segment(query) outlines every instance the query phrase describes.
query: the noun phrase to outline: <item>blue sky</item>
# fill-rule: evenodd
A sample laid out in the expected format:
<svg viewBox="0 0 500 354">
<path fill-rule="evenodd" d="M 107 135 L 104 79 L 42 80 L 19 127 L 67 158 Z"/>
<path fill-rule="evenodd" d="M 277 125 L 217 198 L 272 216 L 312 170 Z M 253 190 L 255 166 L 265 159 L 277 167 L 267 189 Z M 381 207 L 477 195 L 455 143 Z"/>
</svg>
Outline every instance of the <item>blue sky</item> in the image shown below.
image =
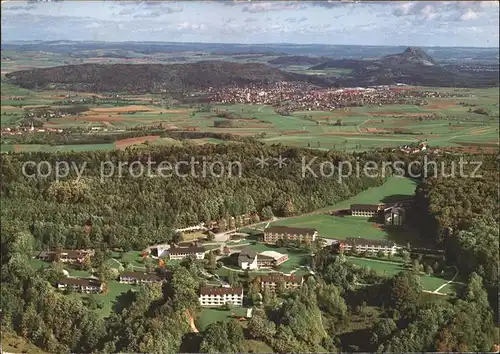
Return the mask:
<svg viewBox="0 0 500 354">
<path fill-rule="evenodd" d="M 455 1 L 433 2 L 380 2 L 293 2 L 219 1 L 209 2 L 187 1 L 73 1 L 47 1 L 2 1 L 2 41 L 25 40 L 65 40 L 132 41 L 247 43 L 347 44 L 364 45 L 462 46 L 499 47 L 499 10 L 498 1 L 459 2 Z"/>
</svg>

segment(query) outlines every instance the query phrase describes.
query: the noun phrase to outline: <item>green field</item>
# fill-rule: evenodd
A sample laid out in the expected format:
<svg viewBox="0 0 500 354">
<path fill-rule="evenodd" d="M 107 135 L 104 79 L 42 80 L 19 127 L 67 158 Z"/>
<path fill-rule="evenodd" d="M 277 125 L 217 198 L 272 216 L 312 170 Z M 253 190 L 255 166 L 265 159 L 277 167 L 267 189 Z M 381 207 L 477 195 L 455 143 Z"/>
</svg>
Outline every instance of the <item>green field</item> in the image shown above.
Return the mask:
<svg viewBox="0 0 500 354">
<path fill-rule="evenodd" d="M 200 331 L 204 331 L 209 324 L 219 321 L 228 321 L 235 317 L 231 314 L 233 313 L 237 316 L 245 316 L 248 308 L 242 307 L 235 307 L 232 311 L 216 308 L 203 308 L 198 316 L 195 321 L 196 326 Z"/>
<path fill-rule="evenodd" d="M 374 223 L 366 218 L 349 216 L 341 217 L 322 214 L 311 214 L 302 216 L 294 217 L 276 221 L 272 225 L 280 225 L 294 227 L 316 228 L 321 238 L 344 239 L 348 237 L 359 237 L 375 239 L 390 239 L 403 244 L 411 241 L 413 245 L 418 242 L 411 233 L 395 229 L 387 230 L 380 228 Z M 353 197 L 328 207 L 318 210 L 323 211 L 342 209 L 348 209 L 351 204 L 371 204 L 383 202 L 395 197 L 399 198 L 413 196 L 417 185 L 415 181 L 410 179 L 393 176 L 388 179 L 383 185 L 370 188 Z"/>
<path fill-rule="evenodd" d="M 385 147 L 395 147 L 425 140 L 433 147 L 470 147 L 477 143 L 498 144 L 499 107 L 498 88 L 486 89 L 460 89 L 473 97 L 440 98 L 430 99 L 427 106 L 401 105 L 367 106 L 329 111 L 317 111 L 295 112 L 288 116 L 278 115 L 271 106 L 244 104 L 214 104 L 214 108 L 228 110 L 242 117 L 235 128 L 216 128 L 213 123 L 219 119 L 213 112 L 199 112 L 185 105 L 165 105 L 156 95 L 146 95 L 149 100 L 140 100 L 135 96 L 129 96 L 126 101 L 109 100 L 99 104 L 87 104 L 90 110 L 79 117 L 52 118 L 44 126 L 55 128 L 79 127 L 84 129 L 92 127 L 100 127 L 110 132 L 140 126 L 172 125 L 182 129 L 196 128 L 200 131 L 229 133 L 247 136 L 255 136 L 267 143 L 281 143 L 292 146 L 349 151 L 360 151 Z M 2 126 L 16 126 L 30 106 L 51 105 L 60 95 L 71 94 L 81 98 L 89 98 L 88 94 L 60 91 L 38 91 L 22 89 L 2 82 Z M 2 151 L 34 151 L 107 150 L 116 148 L 111 144 L 97 144 L 79 148 L 75 146 L 20 146 L 2 145 Z M 130 105 L 149 111 L 129 114 L 118 110 Z M 156 145 L 164 145 L 173 142 L 161 139 L 150 143 Z M 488 115 L 477 114 L 473 111 L 478 108 L 486 109 Z M 10 96 L 24 96 L 24 101 L 10 100 Z M 221 141 L 207 139 L 197 143 L 221 143 Z M 452 93 L 454 89 L 428 88 Z M 457 103 L 464 102 L 475 105 L 471 108 Z M 342 120 L 343 126 L 333 125 L 338 120 Z M 420 118 L 435 115 L 431 120 Z"/>
<path fill-rule="evenodd" d="M 360 266 L 372 269 L 381 275 L 391 277 L 404 270 L 403 263 L 393 262 L 380 260 L 352 257 L 348 257 L 349 262 Z M 451 269 L 441 276 L 421 275 L 420 277 L 424 291 L 434 291 L 447 282 L 452 279 L 455 273 Z M 456 291 L 456 288 L 452 288 L 450 284 L 438 292 L 443 293 L 447 293 L 452 291 Z"/>
</svg>

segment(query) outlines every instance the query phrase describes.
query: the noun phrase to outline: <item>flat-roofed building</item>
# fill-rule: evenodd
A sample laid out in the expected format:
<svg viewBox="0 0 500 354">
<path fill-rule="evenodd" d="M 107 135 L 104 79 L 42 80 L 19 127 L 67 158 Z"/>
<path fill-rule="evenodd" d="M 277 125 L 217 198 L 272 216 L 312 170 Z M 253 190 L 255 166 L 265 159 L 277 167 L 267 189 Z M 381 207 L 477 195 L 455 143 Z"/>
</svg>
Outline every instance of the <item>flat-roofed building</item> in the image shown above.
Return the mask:
<svg viewBox="0 0 500 354">
<path fill-rule="evenodd" d="M 302 284 L 304 280 L 301 276 L 288 275 L 274 274 L 271 274 L 260 276 L 261 284 L 261 290 L 267 289 L 274 292 L 278 288 L 280 283 L 284 283 L 284 287 L 286 290 L 299 288 Z"/>
<path fill-rule="evenodd" d="M 102 283 L 97 279 L 91 278 L 75 278 L 69 277 L 61 280 L 57 282 L 57 288 L 61 290 L 67 290 L 75 292 L 86 293 L 101 293 L 104 288 Z"/>
<path fill-rule="evenodd" d="M 258 268 L 272 268 L 280 265 L 288 260 L 288 255 L 279 253 L 280 252 L 272 251 L 263 251 L 265 252 L 258 253 L 257 256 L 257 262 Z"/>
<path fill-rule="evenodd" d="M 384 204 L 354 204 L 350 206 L 351 214 L 351 215 L 355 216 L 366 217 L 371 217 L 378 216 L 380 212 L 384 210 Z"/>
<path fill-rule="evenodd" d="M 244 293 L 242 287 L 238 287 L 234 288 L 230 287 L 202 287 L 199 293 L 199 297 L 200 305 L 206 307 L 216 307 L 225 305 L 230 304 L 236 306 L 243 306 L 243 297 Z"/>
<path fill-rule="evenodd" d="M 128 272 L 122 272 L 119 276 L 119 282 L 121 283 L 138 285 L 139 284 L 144 284 L 159 283 L 163 281 L 159 276 L 153 273 L 126 271 Z"/>
<path fill-rule="evenodd" d="M 168 249 L 169 258 L 172 260 L 181 260 L 188 257 L 192 256 L 196 258 L 197 259 L 202 259 L 204 258 L 205 250 L 203 247 L 195 246 L 191 246 L 189 247 L 172 247 Z"/>
<path fill-rule="evenodd" d="M 349 251 L 355 248 L 357 252 L 365 252 L 367 251 L 376 253 L 380 251 L 387 255 L 388 254 L 394 255 L 400 247 L 397 246 L 395 242 L 387 240 L 365 239 L 367 238 L 352 237 L 354 238 L 348 238 L 340 243 L 340 249 L 343 251 Z"/>
<path fill-rule="evenodd" d="M 275 244 L 278 240 L 299 241 L 306 242 L 310 243 L 314 241 L 318 235 L 317 229 L 307 228 L 301 228 L 282 226 L 270 226 L 264 229 L 264 243 Z"/>
</svg>

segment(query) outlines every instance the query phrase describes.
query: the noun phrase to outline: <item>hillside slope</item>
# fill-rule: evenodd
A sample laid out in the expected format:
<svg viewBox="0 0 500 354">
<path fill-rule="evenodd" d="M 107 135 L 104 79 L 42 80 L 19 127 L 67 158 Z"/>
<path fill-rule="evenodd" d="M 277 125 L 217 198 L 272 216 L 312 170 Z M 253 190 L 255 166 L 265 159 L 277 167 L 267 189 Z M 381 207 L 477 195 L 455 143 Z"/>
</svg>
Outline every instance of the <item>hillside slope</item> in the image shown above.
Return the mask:
<svg viewBox="0 0 500 354">
<path fill-rule="evenodd" d="M 129 92 L 138 93 L 172 91 L 186 91 L 234 85 L 242 86 L 252 84 L 266 85 L 282 81 L 301 81 L 326 87 L 329 83 L 323 79 L 302 75 L 289 73 L 258 63 L 241 64 L 221 61 L 204 61 L 195 63 L 183 64 L 115 64 L 111 65 L 101 64 L 89 64 L 62 66 L 12 72 L 6 75 L 8 81 L 25 88 L 47 88 L 68 89 L 80 91 L 103 92 Z"/>
<path fill-rule="evenodd" d="M 293 55 L 289 56 L 281 56 L 268 61 L 268 63 L 275 65 L 296 65 L 303 66 L 316 65 L 324 62 L 328 60 L 328 58 L 324 57 L 301 56 L 299 55 Z"/>
<path fill-rule="evenodd" d="M 372 60 L 336 59 L 327 61 L 321 64 L 311 67 L 310 70 L 323 70 L 331 68 L 338 68 L 351 69 L 352 71 L 349 78 L 341 79 L 337 81 L 340 86 L 388 85 L 398 83 L 403 83 L 413 85 L 431 86 L 472 87 L 493 87 L 498 86 L 499 81 L 498 76 L 498 72 L 491 71 L 459 72 L 449 70 L 441 66 L 422 50 L 418 48 L 409 47 L 402 53 L 388 55 L 378 59 Z"/>
</svg>

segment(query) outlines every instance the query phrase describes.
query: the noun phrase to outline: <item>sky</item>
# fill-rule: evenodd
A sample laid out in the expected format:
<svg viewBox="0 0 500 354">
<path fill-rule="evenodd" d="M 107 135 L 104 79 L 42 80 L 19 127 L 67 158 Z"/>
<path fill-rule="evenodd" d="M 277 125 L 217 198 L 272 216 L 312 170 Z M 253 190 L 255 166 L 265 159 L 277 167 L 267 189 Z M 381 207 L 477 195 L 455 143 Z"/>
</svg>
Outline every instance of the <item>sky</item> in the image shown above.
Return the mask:
<svg viewBox="0 0 500 354">
<path fill-rule="evenodd" d="M 125 1 L 105 0 L 99 1 L 51 0 L 39 1 L 1 1 L 2 16 L 1 23 L 2 41 L 39 40 L 148 41 L 230 43 L 267 43 L 385 45 L 499 47 L 499 1 L 455 1 L 431 2 L 333 1 L 316 2 L 258 1 Z"/>
</svg>

